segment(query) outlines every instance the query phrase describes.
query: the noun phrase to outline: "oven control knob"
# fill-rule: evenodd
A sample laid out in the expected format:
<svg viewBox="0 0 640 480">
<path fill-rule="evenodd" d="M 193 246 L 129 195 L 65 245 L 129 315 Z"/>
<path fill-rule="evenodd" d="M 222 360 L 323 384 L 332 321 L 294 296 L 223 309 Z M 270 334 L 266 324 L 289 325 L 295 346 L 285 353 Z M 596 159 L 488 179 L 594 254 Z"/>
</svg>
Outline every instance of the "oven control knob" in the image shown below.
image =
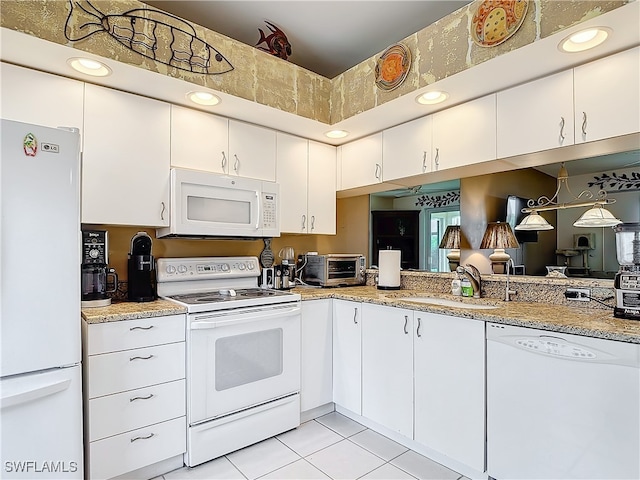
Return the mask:
<svg viewBox="0 0 640 480">
<path fill-rule="evenodd" d="M 245 264 L 242 263 L 238 264 L 239 271 L 240 269 L 241 271 L 245 270 L 246 267 Z"/>
<path fill-rule="evenodd" d="M 249 270 L 253 270 L 255 269 L 255 265 L 251 262 L 247 262 L 247 269 Z"/>
<path fill-rule="evenodd" d="M 184 265 L 179 265 L 177 269 L 178 271 L 178 273 L 186 273 L 187 271 L 187 267 Z"/>
<path fill-rule="evenodd" d="M 166 268 L 166 272 L 169 274 L 173 274 L 177 271 L 176 270 L 175 266 L 172 265 L 168 265 Z"/>
<path fill-rule="evenodd" d="M 230 270 L 229 264 L 225 264 L 227 263 L 221 265 L 221 268 L 223 272 L 226 272 Z"/>
</svg>

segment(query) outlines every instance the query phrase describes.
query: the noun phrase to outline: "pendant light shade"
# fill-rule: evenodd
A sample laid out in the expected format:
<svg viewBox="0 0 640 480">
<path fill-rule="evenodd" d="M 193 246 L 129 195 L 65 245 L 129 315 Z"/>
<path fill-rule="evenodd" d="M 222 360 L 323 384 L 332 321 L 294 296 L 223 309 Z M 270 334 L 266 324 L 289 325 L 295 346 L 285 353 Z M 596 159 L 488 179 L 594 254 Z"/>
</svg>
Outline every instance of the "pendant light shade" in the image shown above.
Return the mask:
<svg viewBox="0 0 640 480">
<path fill-rule="evenodd" d="M 622 221 L 614 217 L 612 213 L 602 207 L 602 205 L 597 204 L 585 212 L 573 225 L 575 227 L 612 227 L 622 223 Z"/>
<path fill-rule="evenodd" d="M 550 224 L 540 215 L 536 211 L 532 211 L 529 215 L 524 218 L 520 224 L 515 227 L 515 230 L 526 231 L 536 231 L 551 230 L 555 228 Z"/>
</svg>

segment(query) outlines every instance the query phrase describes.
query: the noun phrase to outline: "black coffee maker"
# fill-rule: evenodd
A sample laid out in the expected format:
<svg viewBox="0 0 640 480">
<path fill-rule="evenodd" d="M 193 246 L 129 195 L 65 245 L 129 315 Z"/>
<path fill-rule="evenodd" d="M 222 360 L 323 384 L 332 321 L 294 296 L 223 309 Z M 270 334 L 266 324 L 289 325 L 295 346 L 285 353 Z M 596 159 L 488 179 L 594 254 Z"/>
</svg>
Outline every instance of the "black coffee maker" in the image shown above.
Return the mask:
<svg viewBox="0 0 640 480">
<path fill-rule="evenodd" d="M 118 277 L 114 269 L 108 267 L 108 232 L 97 230 L 82 230 L 82 237 L 81 291 L 81 304 L 82 308 L 107 306 L 111 304 L 111 297 L 107 294 L 116 292 L 118 285 Z M 109 286 L 109 277 L 112 276 L 112 282 Z"/>
<path fill-rule="evenodd" d="M 152 241 L 149 235 L 144 232 L 139 232 L 131 239 L 131 245 L 130 252 L 128 256 L 128 297 L 129 301 L 142 302 L 154 301 L 157 297 L 156 290 L 155 260 L 151 253 Z"/>
</svg>

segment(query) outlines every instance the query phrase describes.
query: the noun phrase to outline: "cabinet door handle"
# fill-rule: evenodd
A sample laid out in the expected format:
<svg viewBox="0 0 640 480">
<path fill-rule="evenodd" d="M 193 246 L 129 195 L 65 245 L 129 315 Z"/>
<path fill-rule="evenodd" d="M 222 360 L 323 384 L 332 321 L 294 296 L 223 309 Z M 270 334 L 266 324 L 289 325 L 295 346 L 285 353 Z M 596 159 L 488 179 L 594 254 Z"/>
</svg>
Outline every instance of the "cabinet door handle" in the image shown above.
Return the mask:
<svg viewBox="0 0 640 480">
<path fill-rule="evenodd" d="M 559 137 L 560 139 L 560 143 L 564 142 L 565 138 L 564 131 L 565 124 L 565 120 L 564 117 L 561 117 L 560 128 L 560 133 Z"/>
<path fill-rule="evenodd" d="M 417 337 L 421 337 L 420 331 L 421 325 L 421 319 L 419 316 L 418 319 L 417 329 L 416 331 Z"/>
<path fill-rule="evenodd" d="M 155 325 L 149 325 L 151 326 L 143 327 L 140 326 L 130 327 L 130 331 L 139 330 L 149 330 L 155 327 L 153 326 Z"/>
<path fill-rule="evenodd" d="M 166 210 L 165 202 L 161 202 L 161 220 L 164 220 L 164 214 Z"/>
<path fill-rule="evenodd" d="M 227 163 L 226 155 L 224 151 L 221 152 L 222 156 L 221 165 L 223 173 L 226 167 Z"/>
<path fill-rule="evenodd" d="M 376 163 L 375 171 L 374 175 L 377 180 L 380 180 L 381 178 L 380 174 L 381 172 L 381 168 L 380 164 Z"/>
<path fill-rule="evenodd" d="M 583 136 L 586 136 L 587 134 L 586 127 L 587 129 L 587 116 L 586 112 L 583 112 L 583 114 L 582 131 Z"/>
<path fill-rule="evenodd" d="M 423 156 L 422 169 L 423 173 L 426 172 L 427 167 L 426 162 L 427 152 L 425 151 L 423 152 Z"/>
<path fill-rule="evenodd" d="M 146 396 L 141 396 L 130 398 L 130 402 L 133 402 L 137 400 L 147 400 L 152 398 L 155 396 L 152 394 L 150 394 Z"/>
<path fill-rule="evenodd" d="M 353 319 L 354 323 L 355 324 L 359 323 L 357 322 L 357 318 L 358 308 L 356 307 L 354 307 L 354 315 Z"/>
<path fill-rule="evenodd" d="M 152 437 L 156 434 L 152 433 L 146 436 L 141 436 L 135 437 L 130 440 L 131 442 L 132 443 L 138 440 L 144 440 L 152 438 Z"/>
<path fill-rule="evenodd" d="M 237 154 L 234 154 L 235 159 L 234 166 L 234 168 L 233 166 L 235 172 L 238 173 L 239 168 L 239 164 L 240 162 L 238 157 Z"/>
<path fill-rule="evenodd" d="M 149 355 L 145 357 L 141 356 L 138 356 L 130 357 L 130 361 L 139 360 L 148 360 L 154 357 L 154 355 Z"/>
<path fill-rule="evenodd" d="M 312 215 L 311 218 L 311 231 L 313 231 L 315 227 L 315 216 Z"/>
<path fill-rule="evenodd" d="M 306 228 L 306 216 L 304 213 L 302 216 L 302 230 L 304 231 Z"/>
<path fill-rule="evenodd" d="M 435 165 L 435 169 L 438 170 L 439 166 L 439 148 L 436 148 L 436 154 L 434 160 Z"/>
<path fill-rule="evenodd" d="M 407 326 L 408 324 L 408 316 L 406 315 L 403 317 L 405 318 L 404 329 L 404 333 L 407 334 L 408 334 Z"/>
</svg>

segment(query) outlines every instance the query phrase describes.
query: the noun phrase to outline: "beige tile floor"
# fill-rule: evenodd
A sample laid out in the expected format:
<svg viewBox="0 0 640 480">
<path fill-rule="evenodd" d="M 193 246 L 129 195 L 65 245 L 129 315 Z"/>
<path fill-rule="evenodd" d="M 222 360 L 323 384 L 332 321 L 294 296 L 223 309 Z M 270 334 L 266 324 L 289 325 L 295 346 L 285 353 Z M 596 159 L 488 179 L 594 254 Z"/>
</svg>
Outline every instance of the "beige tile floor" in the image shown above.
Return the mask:
<svg viewBox="0 0 640 480">
<path fill-rule="evenodd" d="M 226 479 L 249 479 L 379 479 L 392 480 L 399 479 L 457 480 L 465 477 L 389 439 L 338 413 L 334 412 L 303 424 L 298 428 L 193 468 L 184 467 L 166 474 L 154 480 Z"/>
</svg>

